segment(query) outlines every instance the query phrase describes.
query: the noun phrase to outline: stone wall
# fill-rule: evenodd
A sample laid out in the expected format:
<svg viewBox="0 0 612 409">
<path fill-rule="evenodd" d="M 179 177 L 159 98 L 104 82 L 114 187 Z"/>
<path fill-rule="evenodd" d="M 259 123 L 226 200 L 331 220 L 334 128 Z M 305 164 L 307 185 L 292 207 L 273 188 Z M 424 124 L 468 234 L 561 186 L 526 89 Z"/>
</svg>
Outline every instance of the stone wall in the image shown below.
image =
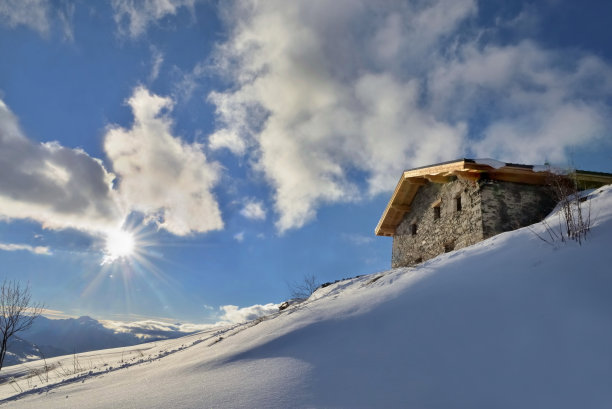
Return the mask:
<svg viewBox="0 0 612 409">
<path fill-rule="evenodd" d="M 481 185 L 483 236 L 487 238 L 497 234 L 533 224 L 543 219 L 553 209 L 556 204 L 548 187 L 539 185 L 531 185 L 491 180 L 480 181 Z"/>
<path fill-rule="evenodd" d="M 429 183 L 420 188 L 411 206 L 411 211 L 405 214 L 404 219 L 397 228 L 393 239 L 392 258 L 392 267 L 409 266 L 434 257 L 444 252 L 468 246 L 481 241 L 483 237 L 480 190 L 478 182 L 469 182 L 461 180 L 455 180 L 446 184 Z M 432 205 L 439 201 L 440 215 L 437 219 Z M 457 210 L 457 197 L 461 197 L 461 210 Z M 416 234 L 413 234 L 413 225 L 416 225 Z"/>
<path fill-rule="evenodd" d="M 392 268 L 413 265 L 434 257 L 442 253 L 469 246 L 494 235 L 529 225 L 540 221 L 552 210 L 556 203 L 547 187 L 491 180 L 485 178 L 477 182 L 457 180 L 442 184 L 428 183 L 420 188 L 411 206 L 411 211 L 405 214 L 403 220 L 398 226 L 393 239 L 392 256 Z M 457 209 L 457 197 L 461 197 L 461 210 Z M 439 217 L 435 214 L 434 205 L 440 207 Z"/>
</svg>

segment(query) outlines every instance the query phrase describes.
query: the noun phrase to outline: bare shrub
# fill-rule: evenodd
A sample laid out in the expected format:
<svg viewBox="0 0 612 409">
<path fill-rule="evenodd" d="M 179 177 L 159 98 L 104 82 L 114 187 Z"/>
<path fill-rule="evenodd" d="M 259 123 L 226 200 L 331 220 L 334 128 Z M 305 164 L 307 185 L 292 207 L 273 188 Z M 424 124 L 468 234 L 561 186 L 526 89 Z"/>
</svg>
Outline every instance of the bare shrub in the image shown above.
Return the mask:
<svg viewBox="0 0 612 409">
<path fill-rule="evenodd" d="M 72 372 L 73 374 L 77 374 L 84 371 L 84 370 L 81 366 L 79 361 L 78 356 L 75 351 L 73 355 L 73 360 L 72 365 L 73 363 L 73 368 Z"/>
<path fill-rule="evenodd" d="M 567 175 L 551 174 L 548 179 L 547 183 L 555 200 L 557 200 L 560 208 L 559 217 L 559 229 L 557 231 L 544 220 L 543 223 L 549 236 L 551 242 L 559 240 L 563 242 L 567 240 L 573 240 L 577 242 L 581 245 L 590 230 L 591 223 L 590 202 L 587 198 L 581 196 L 579 186 L 574 174 L 570 173 Z M 543 240 L 548 241 L 540 236 Z"/>
<path fill-rule="evenodd" d="M 22 393 L 23 391 L 23 390 L 17 381 L 14 377 L 10 377 L 8 381 L 8 384 L 14 389 L 16 393 Z"/>
<path fill-rule="evenodd" d="M 314 274 L 306 274 L 301 281 L 289 285 L 292 298 L 303 299 L 310 297 L 311 294 L 315 292 L 320 285 Z"/>
<path fill-rule="evenodd" d="M 42 384 L 43 381 L 44 382 L 48 383 L 49 379 L 49 372 L 51 369 L 48 365 L 46 359 L 46 358 L 42 350 L 35 344 L 34 345 L 35 349 L 36 348 L 40 355 L 43 361 L 44 365 L 42 369 L 33 371 L 34 375 L 38 376 L 38 377 Z M 44 374 L 44 379 L 43 377 Z"/>
</svg>

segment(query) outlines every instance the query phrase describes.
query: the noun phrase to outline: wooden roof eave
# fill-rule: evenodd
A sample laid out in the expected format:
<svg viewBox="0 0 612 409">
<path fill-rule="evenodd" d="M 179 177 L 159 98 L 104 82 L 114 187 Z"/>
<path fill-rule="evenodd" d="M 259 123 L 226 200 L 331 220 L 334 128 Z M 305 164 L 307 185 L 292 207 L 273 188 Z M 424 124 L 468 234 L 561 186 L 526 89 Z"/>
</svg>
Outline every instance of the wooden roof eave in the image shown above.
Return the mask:
<svg viewBox="0 0 612 409">
<path fill-rule="evenodd" d="M 429 183 L 427 179 L 420 177 L 405 177 L 405 172 L 398 182 L 394 192 L 383 213 L 375 230 L 375 234 L 379 236 L 394 236 L 396 227 L 400 223 L 405 213 L 410 212 L 410 205 L 420 186 Z"/>
<path fill-rule="evenodd" d="M 460 160 L 433 166 L 404 171 L 397 184 L 393 194 L 384 211 L 379 221 L 375 230 L 375 234 L 379 236 L 394 236 L 396 228 L 402 220 L 405 214 L 410 211 L 410 206 L 420 186 L 429 183 L 444 183 L 449 181 L 453 177 L 458 177 L 462 179 L 474 181 L 479 179 L 481 173 L 490 170 L 490 166 L 476 163 L 472 161 Z"/>
<path fill-rule="evenodd" d="M 466 163 L 465 159 L 436 166 L 405 171 L 400 178 L 392 196 L 379 221 L 375 230 L 375 234 L 379 236 L 393 236 L 397 227 L 403 218 L 404 214 L 409 212 L 411 203 L 420 187 L 430 182 L 435 183 L 443 183 L 449 180 L 454 171 L 466 168 L 467 165 L 473 165 L 469 167 L 481 167 L 481 165 Z"/>
</svg>

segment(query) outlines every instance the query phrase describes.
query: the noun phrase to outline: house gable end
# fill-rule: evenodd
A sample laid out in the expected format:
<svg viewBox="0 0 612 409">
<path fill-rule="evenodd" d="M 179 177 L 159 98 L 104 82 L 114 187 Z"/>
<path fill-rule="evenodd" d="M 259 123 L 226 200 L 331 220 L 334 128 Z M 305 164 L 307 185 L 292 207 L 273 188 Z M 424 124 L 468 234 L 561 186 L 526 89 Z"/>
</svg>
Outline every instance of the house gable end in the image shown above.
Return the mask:
<svg viewBox="0 0 612 409">
<path fill-rule="evenodd" d="M 479 183 L 456 179 L 444 184 L 429 184 L 420 187 L 413 200 L 410 211 L 404 214 L 403 218 L 397 228 L 393 239 L 392 260 L 392 267 L 397 267 L 411 265 L 432 258 L 450 248 L 456 249 L 468 246 L 483 239 L 483 229 L 480 202 Z M 456 197 L 461 197 L 462 203 L 461 209 L 457 210 Z M 435 209 L 440 209 L 438 218 Z"/>
</svg>

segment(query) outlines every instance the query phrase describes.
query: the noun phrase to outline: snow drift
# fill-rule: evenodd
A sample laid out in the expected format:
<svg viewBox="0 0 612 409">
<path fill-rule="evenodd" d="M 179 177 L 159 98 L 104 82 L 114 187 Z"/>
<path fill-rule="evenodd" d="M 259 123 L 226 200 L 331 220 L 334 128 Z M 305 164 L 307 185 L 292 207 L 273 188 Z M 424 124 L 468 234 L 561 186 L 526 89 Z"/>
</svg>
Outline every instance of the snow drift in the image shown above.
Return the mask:
<svg viewBox="0 0 612 409">
<path fill-rule="evenodd" d="M 545 242 L 536 235 L 546 233 L 542 224 L 499 235 L 474 246 L 448 253 L 413 268 L 397 269 L 343 281 L 318 290 L 307 301 L 281 312 L 248 323 L 195 334 L 183 338 L 116 350 L 97 351 L 77 358 L 88 369 L 76 375 L 57 371 L 78 357 L 57 357 L 46 383 L 27 375 L 44 364 L 37 362 L 3 369 L 4 382 L 0 388 L 0 395 L 14 408 L 95 408 L 99 407 L 176 408 L 221 407 L 242 408 L 375 408 L 392 407 L 419 408 L 608 408 L 612 403 L 612 217 L 612 189 L 609 185 L 590 194 L 592 229 L 582 246 L 574 242 Z M 558 214 L 551 214 L 548 225 L 556 226 Z"/>
</svg>

